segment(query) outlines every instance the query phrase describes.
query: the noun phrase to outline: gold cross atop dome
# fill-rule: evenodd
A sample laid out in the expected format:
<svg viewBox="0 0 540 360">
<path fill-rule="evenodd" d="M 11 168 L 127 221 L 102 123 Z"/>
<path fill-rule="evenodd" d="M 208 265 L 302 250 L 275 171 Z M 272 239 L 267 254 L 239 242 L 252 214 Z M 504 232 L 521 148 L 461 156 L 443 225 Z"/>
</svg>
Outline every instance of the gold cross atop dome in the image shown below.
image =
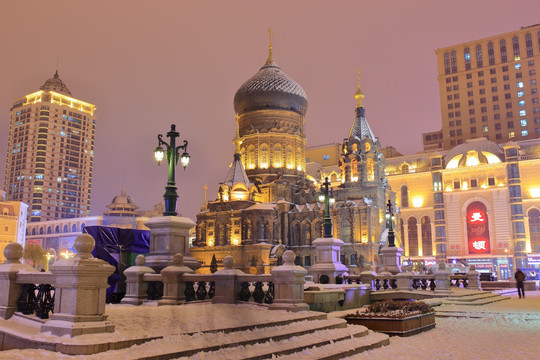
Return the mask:
<svg viewBox="0 0 540 360">
<path fill-rule="evenodd" d="M 357 102 L 357 107 L 362 107 L 362 101 L 365 95 L 362 93 L 360 85 L 360 71 L 361 70 L 357 69 L 357 75 L 358 81 L 357 90 L 354 96 L 356 98 Z"/>
<path fill-rule="evenodd" d="M 271 27 L 267 29 L 267 31 L 269 34 L 269 53 L 268 58 L 266 62 L 266 65 L 271 64 L 273 61 L 273 54 L 272 39 L 272 35 L 274 34 L 272 31 Z"/>
</svg>

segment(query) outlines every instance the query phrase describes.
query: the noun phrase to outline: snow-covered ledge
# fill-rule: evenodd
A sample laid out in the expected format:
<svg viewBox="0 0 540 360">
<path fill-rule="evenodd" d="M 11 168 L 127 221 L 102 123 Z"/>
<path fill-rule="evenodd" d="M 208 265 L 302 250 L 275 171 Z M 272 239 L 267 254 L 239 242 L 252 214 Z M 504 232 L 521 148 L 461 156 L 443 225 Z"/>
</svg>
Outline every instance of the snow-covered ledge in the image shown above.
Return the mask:
<svg viewBox="0 0 540 360">
<path fill-rule="evenodd" d="M 105 314 L 105 302 L 108 276 L 114 272 L 114 267 L 102 260 L 92 257 L 91 252 L 95 246 L 94 238 L 88 234 L 81 234 L 74 240 L 74 247 L 78 254 L 71 259 L 61 259 L 51 266 L 51 270 L 55 277 L 55 295 L 54 314 L 51 315 L 51 319 L 41 326 L 41 332 L 50 332 L 54 335 L 59 336 L 68 335 L 73 336 L 93 333 L 114 332 L 115 327 L 107 318 Z"/>
</svg>

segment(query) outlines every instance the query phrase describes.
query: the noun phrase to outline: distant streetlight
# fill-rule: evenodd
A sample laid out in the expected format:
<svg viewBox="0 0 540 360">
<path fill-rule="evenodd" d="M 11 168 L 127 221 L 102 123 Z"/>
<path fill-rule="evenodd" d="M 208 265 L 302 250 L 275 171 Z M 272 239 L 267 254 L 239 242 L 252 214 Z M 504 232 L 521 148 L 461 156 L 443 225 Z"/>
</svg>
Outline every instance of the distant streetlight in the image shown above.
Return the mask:
<svg viewBox="0 0 540 360">
<path fill-rule="evenodd" d="M 395 237 L 393 229 L 393 221 L 395 217 L 393 213 L 393 207 L 391 202 L 389 198 L 387 205 L 387 210 L 385 216 L 388 221 L 388 247 L 395 247 Z"/>
<path fill-rule="evenodd" d="M 330 214 L 330 209 L 329 204 L 335 202 L 332 189 L 329 188 L 330 184 L 327 176 L 324 181 L 321 185 L 319 199 L 319 201 L 325 203 L 324 221 L 323 225 L 324 231 L 323 238 L 332 238 L 332 224 Z"/>
<path fill-rule="evenodd" d="M 169 144 L 162 140 L 162 134 L 158 134 L 158 145 L 154 151 L 155 158 L 159 165 L 165 156 L 168 163 L 168 179 L 166 189 L 164 196 L 165 204 L 165 209 L 164 216 L 177 216 L 176 207 L 178 195 L 175 180 L 175 168 L 179 160 L 184 169 L 188 166 L 190 157 L 186 150 L 187 150 L 188 141 L 184 139 L 184 144 L 176 147 L 176 140 L 179 136 L 179 134 L 176 130 L 176 125 L 172 124 L 171 130 L 165 135 L 171 139 Z M 179 149 L 185 150 L 180 156 L 179 154 Z M 165 146 L 165 151 L 161 146 Z"/>
</svg>

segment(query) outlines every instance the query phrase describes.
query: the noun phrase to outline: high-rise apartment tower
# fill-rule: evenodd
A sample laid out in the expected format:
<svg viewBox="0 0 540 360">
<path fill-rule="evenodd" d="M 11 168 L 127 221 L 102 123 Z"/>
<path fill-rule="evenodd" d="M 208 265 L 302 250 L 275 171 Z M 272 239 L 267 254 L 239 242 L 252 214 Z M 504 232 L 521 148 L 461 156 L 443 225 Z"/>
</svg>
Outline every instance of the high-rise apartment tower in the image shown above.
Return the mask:
<svg viewBox="0 0 540 360">
<path fill-rule="evenodd" d="M 30 222 L 89 216 L 90 210 L 95 132 L 95 105 L 73 98 L 71 93 L 56 72 L 39 90 L 14 101 L 10 113 L 10 124 L 4 188 L 8 200 L 21 201 L 29 205 L 28 218 Z"/>
<path fill-rule="evenodd" d="M 540 138 L 540 108 L 538 91 L 537 76 L 540 72 L 540 23 L 507 33 L 444 48 L 436 49 L 442 121 L 442 128 L 441 132 L 423 133 L 424 150 L 433 150 L 439 148 L 447 150 L 469 139 L 483 137 L 498 143 Z"/>
</svg>

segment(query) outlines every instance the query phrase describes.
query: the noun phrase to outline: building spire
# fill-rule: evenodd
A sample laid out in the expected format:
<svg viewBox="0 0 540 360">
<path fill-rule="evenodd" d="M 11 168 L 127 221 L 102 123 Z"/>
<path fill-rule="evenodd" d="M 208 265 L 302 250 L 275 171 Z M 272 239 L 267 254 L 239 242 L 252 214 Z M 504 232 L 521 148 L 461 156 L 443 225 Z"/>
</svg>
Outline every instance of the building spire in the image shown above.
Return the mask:
<svg viewBox="0 0 540 360">
<path fill-rule="evenodd" d="M 354 96 L 356 98 L 357 102 L 357 107 L 362 107 L 362 101 L 365 95 L 362 93 L 360 83 L 360 71 L 361 70 L 357 69 L 357 75 L 358 81 L 357 90 Z"/>
<path fill-rule="evenodd" d="M 272 37 L 273 33 L 271 27 L 266 31 L 269 33 L 269 53 L 268 58 L 265 64 L 265 65 L 269 65 L 274 62 L 273 57 L 273 52 L 272 41 Z"/>
<path fill-rule="evenodd" d="M 205 184 L 203 188 L 204 189 L 204 193 L 203 208 L 202 206 L 201 210 L 206 210 L 207 208 L 207 190 L 208 188 L 206 184 Z"/>
<path fill-rule="evenodd" d="M 234 139 L 233 138 L 233 143 L 235 146 L 235 154 L 241 154 L 241 145 L 243 141 L 241 139 L 239 135 L 239 117 L 238 112 L 235 116 L 236 120 L 236 135 Z"/>
</svg>

